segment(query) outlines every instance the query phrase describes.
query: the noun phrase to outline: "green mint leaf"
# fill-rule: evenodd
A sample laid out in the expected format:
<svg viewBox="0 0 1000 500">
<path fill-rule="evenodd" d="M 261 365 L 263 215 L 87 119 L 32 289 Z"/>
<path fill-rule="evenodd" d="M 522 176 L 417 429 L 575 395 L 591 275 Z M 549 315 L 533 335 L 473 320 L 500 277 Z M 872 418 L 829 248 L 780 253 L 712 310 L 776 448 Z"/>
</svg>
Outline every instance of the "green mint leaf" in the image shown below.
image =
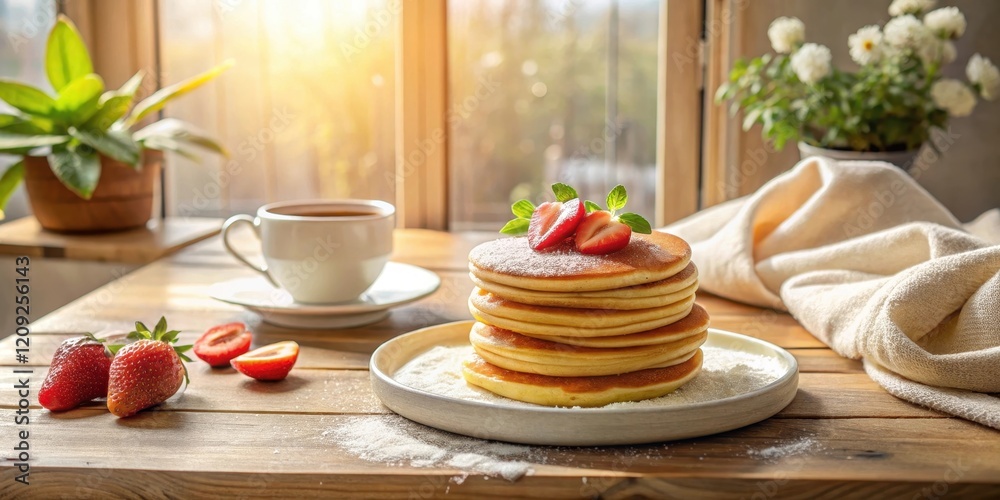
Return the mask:
<svg viewBox="0 0 1000 500">
<path fill-rule="evenodd" d="M 522 199 L 513 204 L 511 208 L 512 212 L 517 218 L 526 219 L 530 219 L 536 207 L 528 200 Z"/>
<path fill-rule="evenodd" d="M 584 203 L 587 214 L 597 211 L 603 210 L 599 205 L 592 201 L 586 200 Z"/>
<path fill-rule="evenodd" d="M 527 233 L 530 222 L 528 219 L 519 218 L 509 221 L 500 231 L 500 233 L 510 235 L 519 235 Z"/>
<path fill-rule="evenodd" d="M 563 183 L 556 183 L 551 186 L 558 202 L 566 202 L 579 197 L 575 189 Z"/>
<path fill-rule="evenodd" d="M 612 189 L 607 198 L 606 205 L 607 203 L 608 210 L 614 212 L 621 209 L 626 205 L 627 199 L 627 193 L 623 185 L 617 185 Z"/>
<path fill-rule="evenodd" d="M 618 216 L 618 220 L 631 228 L 633 232 L 643 234 L 651 234 L 652 230 L 650 223 L 640 215 L 633 213 L 623 213 Z"/>
</svg>

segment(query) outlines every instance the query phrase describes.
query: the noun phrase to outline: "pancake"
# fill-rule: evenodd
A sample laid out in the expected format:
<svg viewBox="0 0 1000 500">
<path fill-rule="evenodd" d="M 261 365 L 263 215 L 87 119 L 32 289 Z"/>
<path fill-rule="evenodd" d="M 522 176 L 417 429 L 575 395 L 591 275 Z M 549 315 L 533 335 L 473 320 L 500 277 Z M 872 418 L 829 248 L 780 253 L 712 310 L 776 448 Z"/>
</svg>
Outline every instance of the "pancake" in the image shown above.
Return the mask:
<svg viewBox="0 0 1000 500">
<path fill-rule="evenodd" d="M 564 337 L 603 337 L 627 335 L 643 332 L 671 324 L 685 317 L 693 303 L 688 306 L 688 310 L 672 315 L 623 326 L 605 327 L 581 327 L 533 323 L 524 321 L 495 316 L 477 309 L 470 300 L 469 304 L 470 312 L 477 321 L 531 336 Z"/>
<path fill-rule="evenodd" d="M 566 406 L 597 407 L 616 402 L 643 400 L 658 397 L 672 392 L 695 377 L 701 371 L 702 355 L 700 348 L 688 361 L 665 368 L 654 368 L 618 375 L 587 377 L 557 377 L 512 371 L 490 364 L 478 356 L 463 364 L 463 375 L 468 383 L 490 391 L 501 396 L 520 401 L 547 406 Z"/>
<path fill-rule="evenodd" d="M 545 252 L 536 252 L 528 246 L 527 238 L 502 238 L 478 245 L 469 253 L 470 271 L 482 280 L 514 287 L 538 291 L 575 292 L 614 289 L 664 280 L 681 272 L 690 263 L 690 246 L 680 238 L 666 233 L 654 231 L 651 235 L 633 234 L 630 243 L 623 249 L 607 255 L 588 255 L 579 253 L 568 243 Z"/>
<path fill-rule="evenodd" d="M 527 291 L 520 293 L 520 289 L 497 284 L 484 282 L 470 274 L 472 281 L 477 284 L 478 288 L 513 302 L 538 306 L 575 308 L 586 309 L 630 310 L 647 309 L 666 306 L 692 295 L 697 291 L 698 285 L 695 281 L 687 287 L 674 292 L 652 297 L 622 298 L 572 296 L 572 294 L 562 293 L 566 297 L 557 297 L 555 293 Z"/>
<path fill-rule="evenodd" d="M 548 292 L 525 289 L 488 281 L 481 278 L 470 272 L 470 278 L 478 287 L 514 301 L 529 304 L 571 307 L 588 307 L 618 309 L 638 309 L 660 305 L 654 304 L 640 307 L 631 305 L 635 301 L 650 299 L 658 300 L 667 295 L 671 295 L 697 284 L 698 274 L 695 264 L 691 262 L 681 272 L 666 279 L 649 283 L 614 289 L 577 292 Z M 618 307 L 580 306 L 574 305 L 590 299 L 608 299 L 613 301 Z"/>
<path fill-rule="evenodd" d="M 676 341 L 706 331 L 709 325 L 709 317 L 706 311 L 698 304 L 694 304 L 690 311 L 678 315 L 677 320 L 665 326 L 642 332 L 625 335 L 601 337 L 553 336 L 530 334 L 530 336 L 540 339 L 565 344 L 588 347 L 603 348 L 611 348 L 637 346 L 666 343 Z"/>
<path fill-rule="evenodd" d="M 539 306 L 514 302 L 489 293 L 476 287 L 469 298 L 470 307 L 487 314 L 507 319 L 534 324 L 590 328 L 601 328 L 622 327 L 644 322 L 662 319 L 690 309 L 695 299 L 693 294 L 665 306 L 634 310 L 586 309 Z M 508 328 L 520 332 L 517 328 Z"/>
<path fill-rule="evenodd" d="M 470 333 L 470 341 L 478 354 L 488 362 L 498 367 L 519 372 L 566 377 L 613 375 L 631 372 L 649 368 L 671 366 L 688 360 L 707 338 L 706 332 L 670 343 L 645 346 L 603 349 L 573 346 L 533 338 L 476 322 Z"/>
</svg>

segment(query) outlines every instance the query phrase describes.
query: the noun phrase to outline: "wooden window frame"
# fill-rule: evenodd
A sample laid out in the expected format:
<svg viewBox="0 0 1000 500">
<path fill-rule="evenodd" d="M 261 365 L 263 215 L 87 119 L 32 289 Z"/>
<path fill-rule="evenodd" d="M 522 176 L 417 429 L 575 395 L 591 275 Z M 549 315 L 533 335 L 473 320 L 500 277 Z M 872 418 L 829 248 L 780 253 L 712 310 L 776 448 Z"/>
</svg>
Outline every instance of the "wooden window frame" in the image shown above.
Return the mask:
<svg viewBox="0 0 1000 500">
<path fill-rule="evenodd" d="M 397 74 L 395 131 L 396 135 L 395 196 L 398 226 L 447 230 L 449 223 L 448 135 L 447 0 L 399 1 L 396 66 Z M 659 21 L 656 182 L 655 225 L 660 226 L 694 213 L 705 201 L 714 202 L 719 198 L 714 191 L 703 189 L 703 179 L 716 186 L 718 171 L 703 167 L 702 155 L 709 159 L 707 166 L 719 164 L 710 153 L 716 149 L 702 146 L 702 112 L 712 93 L 703 91 L 701 36 L 706 10 L 701 0 L 661 0 Z M 118 0 L 62 0 L 61 7 L 77 24 L 93 52 L 96 70 L 110 82 L 123 81 L 140 69 L 146 69 L 154 83 L 159 83 L 160 70 L 157 54 L 157 0 L 127 0 L 128 8 L 122 9 Z M 716 123 L 709 112 L 705 138 L 714 139 Z M 719 11 L 718 5 L 732 0 L 707 0 L 709 16 Z M 710 89 L 717 74 L 709 70 Z"/>
</svg>

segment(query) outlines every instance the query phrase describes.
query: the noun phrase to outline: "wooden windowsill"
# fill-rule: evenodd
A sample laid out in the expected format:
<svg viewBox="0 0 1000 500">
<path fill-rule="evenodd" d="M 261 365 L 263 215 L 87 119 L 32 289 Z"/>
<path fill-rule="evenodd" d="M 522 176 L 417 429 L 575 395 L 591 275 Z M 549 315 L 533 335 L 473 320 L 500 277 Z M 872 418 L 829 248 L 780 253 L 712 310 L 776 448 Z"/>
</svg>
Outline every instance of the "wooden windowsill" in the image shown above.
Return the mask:
<svg viewBox="0 0 1000 500">
<path fill-rule="evenodd" d="M 114 233 L 77 235 L 56 233 L 42 229 L 35 218 L 29 216 L 0 225 L 0 255 L 26 255 L 32 257 L 58 258 L 136 264 L 147 264 L 219 233 L 223 221 L 213 218 L 170 218 L 150 221 L 146 228 Z"/>
</svg>

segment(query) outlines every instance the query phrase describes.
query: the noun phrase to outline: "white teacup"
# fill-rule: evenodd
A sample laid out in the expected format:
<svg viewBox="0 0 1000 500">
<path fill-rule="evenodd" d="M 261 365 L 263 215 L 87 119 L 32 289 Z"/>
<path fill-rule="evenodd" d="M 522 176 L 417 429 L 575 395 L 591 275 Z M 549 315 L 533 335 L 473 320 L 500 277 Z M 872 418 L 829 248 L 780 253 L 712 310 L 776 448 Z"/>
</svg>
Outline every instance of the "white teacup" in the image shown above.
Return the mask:
<svg viewBox="0 0 1000 500">
<path fill-rule="evenodd" d="M 392 248 L 395 208 L 390 203 L 374 200 L 308 200 L 272 203 L 259 208 L 256 217 L 239 214 L 228 219 L 222 228 L 222 238 L 226 249 L 241 262 L 262 274 L 276 286 L 286 290 L 296 302 L 325 304 L 354 301 L 374 283 L 388 261 Z M 261 243 L 265 266 L 259 268 L 235 250 L 228 240 L 231 229 L 241 223 L 251 224 Z"/>
</svg>

